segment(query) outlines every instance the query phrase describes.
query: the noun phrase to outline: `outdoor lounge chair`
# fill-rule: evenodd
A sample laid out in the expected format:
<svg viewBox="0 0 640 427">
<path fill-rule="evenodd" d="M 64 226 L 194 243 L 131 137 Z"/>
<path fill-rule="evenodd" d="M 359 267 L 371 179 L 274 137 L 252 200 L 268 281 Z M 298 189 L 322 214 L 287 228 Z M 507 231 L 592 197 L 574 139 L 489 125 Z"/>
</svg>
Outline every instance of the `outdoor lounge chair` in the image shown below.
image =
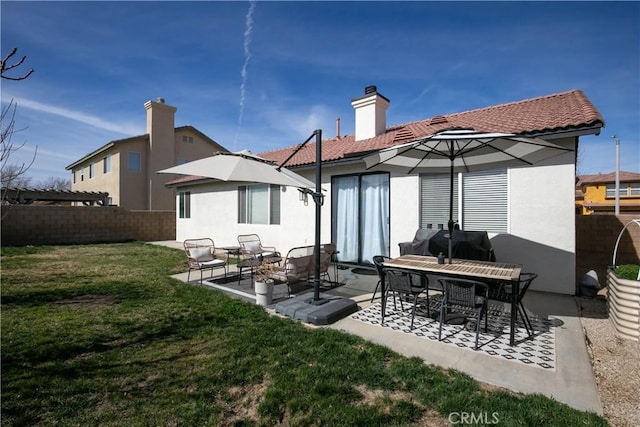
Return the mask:
<svg viewBox="0 0 640 427">
<path fill-rule="evenodd" d="M 238 279 L 238 285 L 241 279 L 243 270 L 249 269 L 253 280 L 253 271 L 263 262 L 280 263 L 282 259 L 280 253 L 276 251 L 276 247 L 264 246 L 262 244 L 260 238 L 257 234 L 247 234 L 245 235 L 238 235 L 237 239 L 240 247 L 239 254 L 239 260 L 237 266 L 239 274 Z"/>
<path fill-rule="evenodd" d="M 517 306 L 518 310 L 516 314 L 516 322 L 517 320 L 518 312 L 521 316 L 529 337 L 533 338 L 533 329 L 532 325 L 522 301 L 528 289 L 533 281 L 538 275 L 535 273 L 521 273 L 519 281 L 519 294 L 517 297 Z M 513 284 L 503 283 L 496 287 L 490 287 L 488 293 L 488 299 L 501 302 L 511 303 L 512 299 L 512 292 Z"/>
<path fill-rule="evenodd" d="M 477 351 L 480 326 L 483 316 L 485 320 L 485 332 L 487 329 L 487 318 L 486 313 L 488 304 L 487 299 L 488 285 L 477 281 L 463 279 L 449 278 L 441 278 L 439 279 L 444 291 L 440 311 L 440 320 L 438 337 L 439 341 L 442 340 L 442 325 L 449 319 L 450 310 L 458 310 L 466 314 L 470 310 L 473 312 L 476 323 L 476 333 L 474 349 Z"/>
<path fill-rule="evenodd" d="M 256 258 L 260 258 L 265 259 L 269 258 L 274 260 L 271 262 L 278 262 L 282 260 L 279 252 L 277 252 L 275 247 L 266 246 L 262 245 L 260 238 L 257 234 L 248 234 L 246 235 L 238 235 L 237 239 L 240 246 L 240 251 L 246 255 L 250 255 Z"/>
<path fill-rule="evenodd" d="M 192 270 L 199 270 L 201 275 L 200 280 L 200 284 L 202 284 L 203 276 L 203 270 L 211 269 L 211 275 L 213 278 L 213 270 L 223 268 L 225 273 L 225 278 L 227 275 L 228 252 L 223 250 L 216 249 L 213 240 L 209 238 L 200 238 L 196 239 L 187 239 L 183 242 L 184 248 L 188 258 L 188 264 L 189 270 L 187 282 L 190 280 L 190 274 Z"/>
</svg>

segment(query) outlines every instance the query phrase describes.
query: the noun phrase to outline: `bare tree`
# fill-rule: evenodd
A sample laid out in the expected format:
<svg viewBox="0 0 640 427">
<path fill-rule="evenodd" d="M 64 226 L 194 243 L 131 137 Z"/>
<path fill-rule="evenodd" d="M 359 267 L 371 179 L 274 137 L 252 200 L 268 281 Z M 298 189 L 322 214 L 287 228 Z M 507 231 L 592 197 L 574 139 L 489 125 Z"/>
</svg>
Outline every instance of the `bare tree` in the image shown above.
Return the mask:
<svg viewBox="0 0 640 427">
<path fill-rule="evenodd" d="M 2 107 L 0 118 L 0 176 L 3 187 L 9 187 L 22 185 L 29 183 L 30 179 L 22 179 L 35 160 L 37 152 L 37 146 L 34 152 L 33 157 L 27 162 L 10 163 L 11 155 L 23 148 L 27 141 L 20 144 L 15 145 L 12 139 L 14 135 L 24 129 L 15 130 L 15 121 L 16 103 L 12 99 L 8 105 Z"/>
<path fill-rule="evenodd" d="M 55 190 L 71 190 L 71 180 L 59 177 L 51 176 L 44 180 L 38 182 L 35 187 L 40 189 Z"/>
<path fill-rule="evenodd" d="M 26 59 L 26 56 L 24 56 L 12 64 L 8 64 L 8 62 L 17 52 L 17 48 L 13 48 L 13 50 L 3 58 L 0 62 L 0 74 L 1 78 L 14 81 L 23 80 L 29 77 L 34 71 L 34 69 L 30 69 L 24 74 L 20 76 L 13 77 L 6 74 L 6 72 L 13 70 L 19 67 L 23 64 Z"/>
<path fill-rule="evenodd" d="M 15 118 L 17 105 L 13 99 L 6 105 L 2 107 L 0 114 L 0 175 L 2 186 L 5 187 L 20 186 L 25 187 L 30 183 L 30 178 L 26 177 L 26 173 L 35 160 L 37 152 L 37 146 L 30 161 L 12 163 L 10 160 L 13 154 L 23 148 L 27 141 L 20 144 L 14 144 L 12 139 L 16 133 L 25 129 L 15 129 Z M 31 69 L 21 75 L 14 76 L 10 76 L 5 73 L 9 72 L 13 72 L 25 62 L 26 55 L 12 63 L 8 63 L 18 51 L 15 47 L 8 55 L 4 56 L 0 63 L 0 75 L 2 79 L 17 81 L 26 79 L 35 71 Z"/>
</svg>

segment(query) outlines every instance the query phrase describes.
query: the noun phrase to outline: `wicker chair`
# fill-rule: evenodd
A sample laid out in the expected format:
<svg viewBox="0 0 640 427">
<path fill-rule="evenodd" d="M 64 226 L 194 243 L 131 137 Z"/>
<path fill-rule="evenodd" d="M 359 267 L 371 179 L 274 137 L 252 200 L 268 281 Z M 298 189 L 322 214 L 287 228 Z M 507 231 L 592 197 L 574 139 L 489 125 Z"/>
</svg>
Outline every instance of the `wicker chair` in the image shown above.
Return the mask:
<svg viewBox="0 0 640 427">
<path fill-rule="evenodd" d="M 203 276 L 203 270 L 211 269 L 211 277 L 213 277 L 213 270 L 221 268 L 224 269 L 225 277 L 227 276 L 228 252 L 223 250 L 217 250 L 211 238 L 200 238 L 196 239 L 188 239 L 183 242 L 184 247 L 188 260 L 189 273 L 187 282 L 190 280 L 190 274 L 192 270 L 200 270 L 200 284 L 202 284 Z"/>
</svg>

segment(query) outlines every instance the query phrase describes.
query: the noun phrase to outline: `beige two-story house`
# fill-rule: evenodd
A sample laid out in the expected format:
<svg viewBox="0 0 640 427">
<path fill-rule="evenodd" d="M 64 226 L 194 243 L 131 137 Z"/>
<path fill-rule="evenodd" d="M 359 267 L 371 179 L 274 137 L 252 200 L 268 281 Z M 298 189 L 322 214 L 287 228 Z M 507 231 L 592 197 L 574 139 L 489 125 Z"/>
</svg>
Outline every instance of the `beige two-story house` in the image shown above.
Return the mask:
<svg viewBox="0 0 640 427">
<path fill-rule="evenodd" d="M 216 152 L 228 150 L 192 126 L 175 127 L 174 121 L 177 108 L 166 104 L 164 99 L 160 98 L 156 101 L 147 101 L 144 105 L 147 113 L 145 134 L 112 141 L 67 166 L 66 170 L 71 171 L 72 191 L 100 191 L 109 193 L 109 203 L 132 210 L 175 210 L 175 190 L 166 188 L 164 184 L 172 177 L 165 175 L 158 175 L 157 171 L 191 161 L 210 156 Z"/>
</svg>

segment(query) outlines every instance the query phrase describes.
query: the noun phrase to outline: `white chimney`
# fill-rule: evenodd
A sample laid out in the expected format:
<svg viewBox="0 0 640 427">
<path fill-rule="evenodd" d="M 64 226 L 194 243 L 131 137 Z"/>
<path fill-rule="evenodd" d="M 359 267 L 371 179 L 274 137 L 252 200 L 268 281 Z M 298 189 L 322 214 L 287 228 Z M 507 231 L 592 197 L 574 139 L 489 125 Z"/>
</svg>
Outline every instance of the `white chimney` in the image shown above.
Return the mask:
<svg viewBox="0 0 640 427">
<path fill-rule="evenodd" d="M 377 92 L 376 86 L 367 86 L 363 97 L 357 98 L 352 100 L 352 105 L 355 111 L 355 140 L 358 141 L 374 137 L 383 133 L 386 131 L 386 111 L 389 106 L 390 102 L 387 98 Z"/>
</svg>

